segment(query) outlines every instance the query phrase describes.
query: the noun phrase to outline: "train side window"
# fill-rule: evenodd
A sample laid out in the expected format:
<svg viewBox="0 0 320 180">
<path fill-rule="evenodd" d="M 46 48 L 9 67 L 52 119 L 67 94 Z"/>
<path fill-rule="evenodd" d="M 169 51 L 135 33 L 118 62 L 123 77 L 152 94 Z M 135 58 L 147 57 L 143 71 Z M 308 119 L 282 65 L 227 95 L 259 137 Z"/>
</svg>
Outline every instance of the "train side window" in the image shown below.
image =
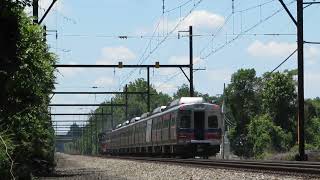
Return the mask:
<svg viewBox="0 0 320 180">
<path fill-rule="evenodd" d="M 175 126 L 176 124 L 176 116 L 172 115 L 171 118 L 171 126 Z"/>
<path fill-rule="evenodd" d="M 191 111 L 187 110 L 189 111 L 183 111 L 179 112 L 181 113 L 180 118 L 180 128 L 191 128 Z"/>
<path fill-rule="evenodd" d="M 212 115 L 208 117 L 208 128 L 218 128 L 218 117 L 216 115 Z"/>
</svg>

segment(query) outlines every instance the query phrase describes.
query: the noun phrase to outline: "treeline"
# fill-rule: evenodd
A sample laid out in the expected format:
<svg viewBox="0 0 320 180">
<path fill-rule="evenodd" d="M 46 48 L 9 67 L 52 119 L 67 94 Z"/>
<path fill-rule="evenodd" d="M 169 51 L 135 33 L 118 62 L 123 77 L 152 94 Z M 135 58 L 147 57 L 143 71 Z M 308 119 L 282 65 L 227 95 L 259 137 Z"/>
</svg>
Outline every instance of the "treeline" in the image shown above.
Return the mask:
<svg viewBox="0 0 320 180">
<path fill-rule="evenodd" d="M 262 159 L 278 153 L 292 151 L 297 152 L 297 102 L 296 87 L 297 83 L 295 79 L 296 74 L 296 70 L 290 71 L 267 73 L 258 78 L 254 69 L 240 69 L 232 75 L 231 80 L 225 90 L 224 96 L 217 97 L 195 92 L 195 95 L 204 97 L 207 101 L 216 103 L 222 105 L 223 99 L 225 99 L 224 110 L 228 134 L 230 140 L 232 152 L 240 157 Z M 74 124 L 68 134 L 71 135 L 76 135 L 74 143 L 65 144 L 66 151 L 76 153 L 92 154 L 98 151 L 96 144 L 98 138 L 98 134 L 104 130 L 111 129 L 111 116 L 90 116 L 88 125 L 84 127 L 80 127 Z M 306 120 L 305 125 L 305 133 L 307 149 L 320 149 L 320 98 L 306 100 L 305 105 Z M 167 104 L 174 99 L 185 96 L 189 96 L 189 90 L 188 86 L 183 84 L 172 97 L 166 94 L 159 92 L 152 86 L 151 89 L 152 96 L 151 105 L 151 109 Z M 147 95 L 128 95 L 129 106 L 128 113 L 128 119 L 138 116 L 147 111 L 147 107 L 146 103 L 147 99 Z M 142 78 L 128 84 L 128 92 L 145 92 L 147 89 L 147 83 Z M 125 113 L 124 108 L 114 107 L 113 110 L 114 114 L 113 118 L 114 122 L 114 126 L 125 121 Z M 116 95 L 111 102 L 121 104 L 125 102 L 125 95 Z M 111 113 L 111 107 L 100 107 L 91 113 Z M 289 161 L 295 157 L 287 157 Z M 109 100 L 103 103 L 111 103 Z"/>
<path fill-rule="evenodd" d="M 89 117 L 88 124 L 84 127 L 80 127 L 77 125 L 72 125 L 70 130 L 67 135 L 74 137 L 74 142 L 65 145 L 65 151 L 72 153 L 77 153 L 88 154 L 97 153 L 98 151 L 96 143 L 98 139 L 98 134 L 104 130 L 111 130 L 111 116 L 102 116 L 98 115 Z M 151 98 L 151 111 L 155 108 L 161 106 L 166 105 L 176 98 L 189 96 L 189 87 L 185 84 L 183 84 L 172 97 L 167 94 L 162 93 L 157 91 L 152 84 L 150 88 Z M 140 117 L 143 113 L 148 112 L 147 107 L 147 93 L 142 95 L 128 95 L 128 120 L 135 117 Z M 128 92 L 147 92 L 147 82 L 141 78 L 127 84 Z M 117 124 L 122 123 L 126 120 L 124 107 L 113 107 L 113 122 L 114 128 Z M 116 95 L 112 99 L 112 103 L 117 104 L 125 104 L 125 95 Z M 109 113 L 112 111 L 110 107 L 101 106 L 94 111 L 93 114 L 104 113 Z M 207 94 L 202 94 L 196 91 L 195 92 L 195 96 L 202 96 L 208 101 L 218 100 L 218 98 Z M 111 100 L 104 102 L 105 103 L 110 104 Z M 122 90 L 125 91 L 125 88 Z"/>
<path fill-rule="evenodd" d="M 50 172 L 54 165 L 54 133 L 48 112 L 49 96 L 54 87 L 54 69 L 52 66 L 56 62 L 56 57 L 49 52 L 47 44 L 44 40 L 42 27 L 38 25 L 33 24 L 32 19 L 27 17 L 23 10 L 30 1 L 18 1 L 2 0 L 0 7 L 0 24 L 1 29 L 0 42 L 1 46 L 0 59 L 0 153 L 0 179 L 31 179 L 33 175 L 37 175 Z"/>
<path fill-rule="evenodd" d="M 229 136 L 232 150 L 236 155 L 244 157 L 254 157 L 258 159 L 266 158 L 280 152 L 286 152 L 293 148 L 296 150 L 297 138 L 297 96 L 296 87 L 297 83 L 295 79 L 297 71 L 291 71 L 268 73 L 263 74 L 262 77 L 257 77 L 256 73 L 254 69 L 240 69 L 232 75 L 230 83 L 226 89 L 225 95 L 227 108 L 226 117 L 233 125 L 230 129 Z M 305 136 L 307 145 L 307 149 L 320 149 L 320 131 L 319 127 L 320 123 L 320 98 L 310 99 L 305 101 L 305 113 L 306 117 L 305 126 Z M 294 157 L 287 157 L 288 159 L 294 159 Z"/>
</svg>

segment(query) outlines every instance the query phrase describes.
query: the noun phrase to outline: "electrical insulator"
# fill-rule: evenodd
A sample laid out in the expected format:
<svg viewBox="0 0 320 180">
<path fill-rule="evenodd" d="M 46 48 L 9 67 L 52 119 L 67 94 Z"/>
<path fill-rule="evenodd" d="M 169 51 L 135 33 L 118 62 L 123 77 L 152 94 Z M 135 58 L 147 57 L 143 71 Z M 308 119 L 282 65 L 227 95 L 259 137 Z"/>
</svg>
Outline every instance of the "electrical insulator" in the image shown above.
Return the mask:
<svg viewBox="0 0 320 180">
<path fill-rule="evenodd" d="M 119 62 L 118 65 L 119 68 L 123 68 L 123 62 Z"/>
<path fill-rule="evenodd" d="M 155 65 L 156 68 L 159 68 L 160 66 L 159 62 L 156 62 Z"/>
</svg>

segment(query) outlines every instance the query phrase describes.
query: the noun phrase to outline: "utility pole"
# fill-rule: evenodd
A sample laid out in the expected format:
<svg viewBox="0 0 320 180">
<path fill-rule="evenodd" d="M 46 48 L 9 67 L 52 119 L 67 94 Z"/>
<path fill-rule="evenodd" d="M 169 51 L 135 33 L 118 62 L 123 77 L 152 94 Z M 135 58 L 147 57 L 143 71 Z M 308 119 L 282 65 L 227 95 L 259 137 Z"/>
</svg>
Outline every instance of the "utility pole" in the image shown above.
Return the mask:
<svg viewBox="0 0 320 180">
<path fill-rule="evenodd" d="M 113 115 L 113 101 L 111 97 L 111 130 L 115 129 L 114 128 L 113 119 L 114 118 Z"/>
<path fill-rule="evenodd" d="M 180 66 L 180 68 L 184 74 L 185 76 L 188 80 L 190 84 L 190 92 L 189 96 L 192 97 L 194 97 L 194 93 L 193 76 L 193 33 L 192 26 L 189 26 L 189 30 L 187 31 L 177 31 L 180 32 L 189 32 L 189 66 L 188 64 L 189 68 L 190 74 L 188 78 L 187 76 L 184 72 Z M 180 36 L 178 33 L 178 38 L 179 40 Z"/>
<path fill-rule="evenodd" d="M 95 119 L 95 153 L 97 156 L 98 152 L 98 118 L 95 116 L 94 115 Z"/>
<path fill-rule="evenodd" d="M 104 117 L 103 114 L 101 119 L 100 117 L 101 121 L 101 127 L 102 131 L 101 129 L 102 133 L 105 129 L 105 124 Z M 104 114 L 104 110 L 102 107 L 101 113 Z"/>
<path fill-rule="evenodd" d="M 81 145 L 81 153 L 83 156 L 84 152 L 84 133 L 83 128 L 84 130 L 84 125 L 82 125 L 81 130 L 81 135 L 80 139 Z"/>
<path fill-rule="evenodd" d="M 296 160 L 307 160 L 307 157 L 305 153 L 305 149 L 304 128 L 304 123 L 305 119 L 304 112 L 304 52 L 303 54 L 304 48 L 303 23 L 303 8 L 304 10 L 303 4 L 309 4 L 318 3 L 320 2 L 306 2 L 304 3 L 303 0 L 297 0 L 297 20 L 296 20 L 287 7 L 283 0 L 279 0 L 279 1 L 291 19 L 297 27 L 297 48 L 298 70 L 298 135 L 299 153 L 296 157 Z"/>
<path fill-rule="evenodd" d="M 38 17 L 39 19 L 38 14 L 38 6 L 39 8 L 38 1 L 40 0 L 33 0 L 32 7 L 33 5 L 33 18 L 34 18 L 33 22 L 36 24 L 38 24 Z"/>
<path fill-rule="evenodd" d="M 92 155 L 92 151 L 93 139 L 93 134 L 92 130 L 93 126 L 93 122 L 91 119 L 90 126 L 90 155 Z"/>
<path fill-rule="evenodd" d="M 128 88 L 126 83 L 125 88 L 125 117 L 127 121 L 128 119 Z"/>
<path fill-rule="evenodd" d="M 189 26 L 189 47 L 190 63 L 190 97 L 194 97 L 194 92 L 193 77 L 193 37 L 192 26 Z"/>
<path fill-rule="evenodd" d="M 222 126 L 222 159 L 224 159 L 225 147 L 225 84 L 224 82 L 223 93 L 223 99 L 222 110 L 222 114 L 223 118 L 222 116 L 223 121 L 221 122 L 223 123 Z"/>
<path fill-rule="evenodd" d="M 298 133 L 299 139 L 298 137 L 299 145 L 299 160 L 306 160 L 305 151 L 304 127 L 304 118 L 305 120 L 304 113 L 304 56 L 303 52 L 304 48 L 303 27 L 303 0 L 297 0 L 297 34 L 298 64 Z"/>
<path fill-rule="evenodd" d="M 147 67 L 147 87 L 148 85 L 147 90 L 147 109 L 149 113 L 151 111 L 150 106 L 150 67 Z"/>
</svg>

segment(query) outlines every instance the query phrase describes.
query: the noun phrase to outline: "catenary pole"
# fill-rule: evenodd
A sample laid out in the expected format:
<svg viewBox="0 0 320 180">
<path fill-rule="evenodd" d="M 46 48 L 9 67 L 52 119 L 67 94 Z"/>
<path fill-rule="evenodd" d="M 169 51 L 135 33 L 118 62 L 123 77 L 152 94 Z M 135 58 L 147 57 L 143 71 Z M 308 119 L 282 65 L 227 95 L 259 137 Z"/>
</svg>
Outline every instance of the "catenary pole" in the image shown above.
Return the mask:
<svg viewBox="0 0 320 180">
<path fill-rule="evenodd" d="M 299 139 L 298 137 L 299 145 L 299 160 L 306 160 L 305 153 L 305 148 L 304 129 L 304 119 L 305 121 L 304 112 L 304 54 L 303 49 L 304 51 L 303 24 L 303 0 L 297 0 L 297 34 L 298 60 L 298 131 Z"/>
<path fill-rule="evenodd" d="M 39 1 L 40 0 L 34 0 L 32 1 L 33 11 L 33 19 L 34 17 L 33 22 L 36 24 L 38 24 L 38 15 L 39 3 L 38 5 Z"/>
<path fill-rule="evenodd" d="M 193 37 L 192 26 L 189 26 L 189 52 L 190 58 L 189 56 L 190 60 L 190 97 L 193 97 L 194 96 L 194 92 L 193 77 Z"/>
<path fill-rule="evenodd" d="M 150 69 L 151 68 L 147 67 L 147 87 L 148 85 L 147 90 L 147 109 L 149 113 L 151 111 L 150 106 Z"/>
</svg>

